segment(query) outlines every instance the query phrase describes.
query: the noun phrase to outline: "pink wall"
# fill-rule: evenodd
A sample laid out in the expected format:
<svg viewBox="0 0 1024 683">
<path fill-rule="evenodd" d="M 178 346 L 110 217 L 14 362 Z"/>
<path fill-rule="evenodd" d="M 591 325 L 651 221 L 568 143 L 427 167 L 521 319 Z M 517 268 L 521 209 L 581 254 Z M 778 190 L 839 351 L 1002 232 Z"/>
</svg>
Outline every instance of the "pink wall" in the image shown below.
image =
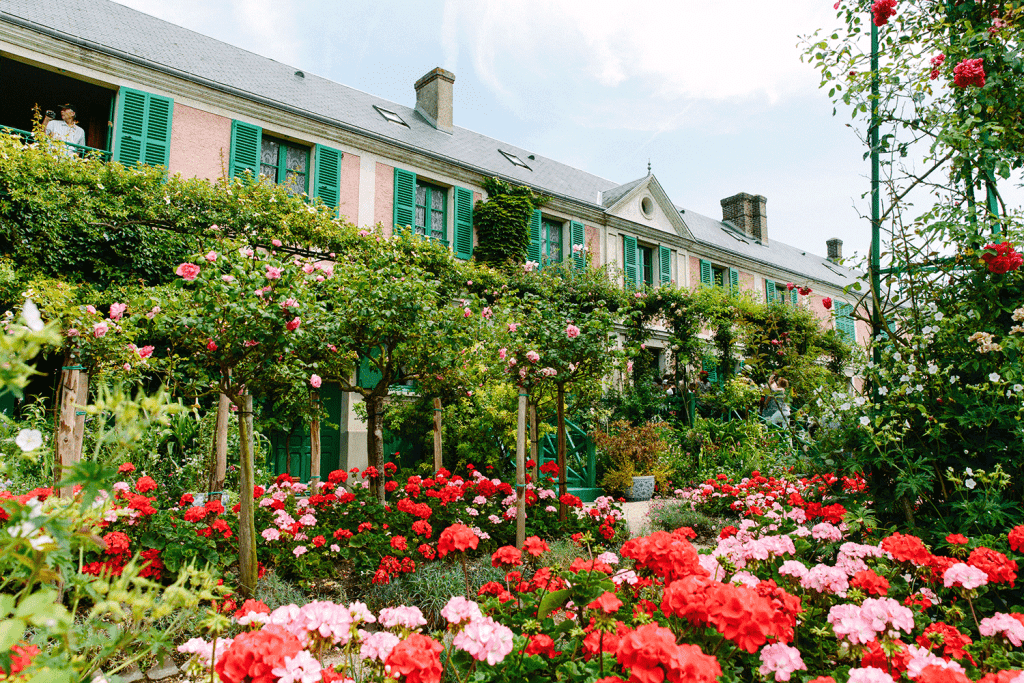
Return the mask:
<svg viewBox="0 0 1024 683">
<path fill-rule="evenodd" d="M 385 235 L 390 237 L 392 233 L 393 221 L 394 167 L 377 162 L 376 166 L 375 177 L 374 208 L 374 222 L 383 226 Z"/>
<path fill-rule="evenodd" d="M 169 174 L 180 174 L 185 177 L 195 177 L 215 180 L 226 174 L 230 151 L 231 129 L 231 119 L 196 109 L 176 102 L 173 110 L 169 167 Z"/>
<path fill-rule="evenodd" d="M 342 158 L 340 195 L 340 215 L 354 224 L 358 222 L 359 187 L 360 165 L 360 156 L 345 152 Z"/>
<path fill-rule="evenodd" d="M 591 255 L 591 262 L 593 266 L 598 266 L 602 265 L 601 256 L 601 248 L 598 228 L 587 225 L 585 227 L 585 244 Z"/>
<path fill-rule="evenodd" d="M 697 288 L 700 284 L 700 269 L 699 258 L 695 256 L 689 256 L 689 272 L 690 276 L 689 287 L 693 289 Z"/>
<path fill-rule="evenodd" d="M 751 291 L 756 293 L 757 287 L 757 277 L 752 273 L 748 273 L 740 271 L 739 274 L 739 285 L 741 291 Z"/>
</svg>

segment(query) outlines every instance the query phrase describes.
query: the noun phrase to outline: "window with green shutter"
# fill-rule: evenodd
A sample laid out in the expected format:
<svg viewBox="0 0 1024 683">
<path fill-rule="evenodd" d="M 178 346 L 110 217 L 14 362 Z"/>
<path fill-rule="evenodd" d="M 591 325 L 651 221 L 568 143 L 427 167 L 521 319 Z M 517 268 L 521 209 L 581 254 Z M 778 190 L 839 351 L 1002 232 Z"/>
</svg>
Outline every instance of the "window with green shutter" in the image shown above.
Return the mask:
<svg viewBox="0 0 1024 683">
<path fill-rule="evenodd" d="M 734 292 L 739 292 L 739 270 L 732 268 L 728 268 L 729 281 L 729 285 L 730 289 Z"/>
<path fill-rule="evenodd" d="M 447 190 L 436 186 L 425 183 L 417 179 L 416 183 L 415 206 L 415 217 L 413 225 L 415 234 L 419 234 L 448 245 L 446 217 Z"/>
<path fill-rule="evenodd" d="M 561 262 L 563 258 L 562 238 L 563 236 L 563 223 L 554 219 L 544 218 L 542 216 L 540 231 L 540 263 L 542 268 L 550 264 L 556 264 Z"/>
<path fill-rule="evenodd" d="M 766 294 L 766 302 L 769 303 L 776 301 L 778 294 L 776 284 L 774 281 L 765 280 Z"/>
<path fill-rule="evenodd" d="M 654 266 L 653 262 L 654 256 L 654 252 L 653 248 L 644 246 L 638 246 L 637 250 L 638 276 L 639 282 L 645 284 L 650 287 L 654 285 Z"/>
<path fill-rule="evenodd" d="M 699 261 L 700 277 L 700 281 L 703 286 L 707 286 L 709 287 L 714 286 L 713 269 L 711 262 L 702 259 Z"/>
<path fill-rule="evenodd" d="M 671 257 L 672 253 L 670 248 L 663 246 L 658 246 L 659 276 L 660 284 L 665 285 L 670 284 L 672 278 L 671 271 Z"/>
<path fill-rule="evenodd" d="M 775 281 L 770 281 L 765 279 L 766 302 L 770 303 L 774 302 L 785 303 L 791 303 L 795 308 L 799 303 L 799 293 L 797 288 L 789 289 L 788 284 Z"/>
<path fill-rule="evenodd" d="M 280 185 L 284 187 L 290 192 L 297 194 L 308 193 L 309 149 L 286 141 L 262 134 L 260 148 L 260 170 L 261 182 Z"/>
<path fill-rule="evenodd" d="M 234 120 L 232 124 L 231 146 L 229 162 L 229 174 L 231 178 L 246 178 L 246 171 L 254 181 L 259 176 L 262 132 L 260 127 L 240 121 Z"/>
<path fill-rule="evenodd" d="M 315 148 L 315 169 L 314 196 L 319 198 L 328 206 L 335 208 L 340 205 L 340 189 L 342 152 L 338 150 L 318 144 Z"/>
<path fill-rule="evenodd" d="M 570 234 L 573 264 L 575 270 L 581 270 L 586 267 L 585 240 L 585 227 L 582 222 L 574 221 L 570 221 Z"/>
<path fill-rule="evenodd" d="M 623 235 L 623 259 L 624 281 L 625 287 L 628 292 L 637 289 L 639 285 L 639 272 L 637 239 L 634 236 Z"/>
<path fill-rule="evenodd" d="M 542 257 L 542 245 L 543 223 L 542 215 L 540 210 L 534 210 L 531 218 L 529 227 L 530 231 L 530 239 L 527 250 L 527 260 L 541 267 Z"/>
<path fill-rule="evenodd" d="M 455 207 L 454 252 L 457 258 L 468 260 L 472 257 L 473 247 L 473 192 L 466 188 L 454 187 Z"/>
<path fill-rule="evenodd" d="M 115 142 L 113 153 L 113 159 L 127 166 L 139 164 L 168 167 L 169 161 L 173 107 L 173 100 L 158 95 L 123 87 L 118 94 L 118 101 Z"/>
<path fill-rule="evenodd" d="M 846 303 L 839 303 L 836 308 L 835 328 L 846 342 L 852 345 L 856 343 L 856 324 L 853 315 L 854 309 L 853 305 Z"/>
</svg>

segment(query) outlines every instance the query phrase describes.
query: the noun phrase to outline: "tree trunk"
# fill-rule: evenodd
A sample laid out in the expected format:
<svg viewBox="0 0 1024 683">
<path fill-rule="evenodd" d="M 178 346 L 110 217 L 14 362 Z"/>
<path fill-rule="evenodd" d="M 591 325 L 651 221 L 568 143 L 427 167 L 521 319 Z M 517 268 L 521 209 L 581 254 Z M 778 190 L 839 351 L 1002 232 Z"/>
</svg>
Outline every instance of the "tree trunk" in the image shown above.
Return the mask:
<svg viewBox="0 0 1024 683">
<path fill-rule="evenodd" d="M 521 391 L 519 392 L 517 428 L 516 453 L 516 547 L 521 550 L 524 544 L 525 538 L 526 502 L 526 470 L 525 463 L 526 441 L 527 437 L 526 430 L 527 394 Z"/>
<path fill-rule="evenodd" d="M 231 400 L 224 394 L 220 393 L 216 420 L 215 443 L 215 456 L 214 475 L 210 493 L 219 492 L 218 497 L 222 498 L 226 477 L 227 449 Z"/>
<path fill-rule="evenodd" d="M 530 427 L 531 457 L 534 461 L 533 472 L 533 479 L 535 486 L 540 480 L 539 473 L 540 463 L 540 454 L 538 434 L 537 411 L 537 403 L 531 402 L 529 406 L 529 429 Z"/>
<path fill-rule="evenodd" d="M 76 403 L 78 399 L 80 375 L 79 366 L 75 365 L 76 361 L 74 356 L 70 354 L 65 357 L 61 377 L 59 403 L 60 408 L 57 426 L 56 438 L 55 469 L 54 476 L 56 484 L 68 474 L 68 468 L 77 462 L 74 451 L 74 435 L 76 420 Z M 66 486 L 60 489 L 60 497 L 70 497 L 72 493 L 72 487 Z"/>
<path fill-rule="evenodd" d="M 246 394 L 240 397 L 241 408 L 239 412 L 240 476 L 239 547 L 239 589 L 243 598 L 250 598 L 254 593 L 257 580 L 256 536 L 255 529 L 253 492 L 254 488 L 253 438 L 252 429 L 252 394 Z"/>
<path fill-rule="evenodd" d="M 313 493 L 316 494 L 319 488 L 321 475 L 321 441 L 319 409 L 319 392 L 313 391 L 311 396 L 315 413 L 310 424 L 311 458 L 310 483 Z"/>
<path fill-rule="evenodd" d="M 440 398 L 433 398 L 433 425 L 434 447 L 434 474 L 443 467 L 442 446 L 442 408 Z"/>
<path fill-rule="evenodd" d="M 371 484 L 376 490 L 378 500 L 382 503 L 385 501 L 385 481 L 383 475 L 384 456 L 383 449 L 383 397 L 372 395 L 366 399 L 368 428 L 367 432 L 369 464 L 377 470 L 378 476 L 371 480 Z"/>
<path fill-rule="evenodd" d="M 567 493 L 566 464 L 566 442 L 564 405 L 565 393 L 564 385 L 560 383 L 557 387 L 557 440 L 558 450 L 557 454 L 559 475 L 559 496 L 561 500 Z M 567 506 L 560 500 L 559 513 L 560 521 L 564 522 L 567 518 Z"/>
</svg>

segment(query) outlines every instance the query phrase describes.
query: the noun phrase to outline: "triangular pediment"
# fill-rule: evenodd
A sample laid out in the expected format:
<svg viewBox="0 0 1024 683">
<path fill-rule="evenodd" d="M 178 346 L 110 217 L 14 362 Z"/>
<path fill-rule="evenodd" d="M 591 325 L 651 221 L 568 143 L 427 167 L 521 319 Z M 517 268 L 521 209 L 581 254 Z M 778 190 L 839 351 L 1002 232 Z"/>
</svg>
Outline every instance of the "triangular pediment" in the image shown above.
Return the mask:
<svg viewBox="0 0 1024 683">
<path fill-rule="evenodd" d="M 609 190 L 602 193 L 602 202 L 608 215 L 642 225 L 646 225 L 656 230 L 691 240 L 692 236 L 680 214 L 654 175 L 650 174 L 644 177 Z"/>
</svg>

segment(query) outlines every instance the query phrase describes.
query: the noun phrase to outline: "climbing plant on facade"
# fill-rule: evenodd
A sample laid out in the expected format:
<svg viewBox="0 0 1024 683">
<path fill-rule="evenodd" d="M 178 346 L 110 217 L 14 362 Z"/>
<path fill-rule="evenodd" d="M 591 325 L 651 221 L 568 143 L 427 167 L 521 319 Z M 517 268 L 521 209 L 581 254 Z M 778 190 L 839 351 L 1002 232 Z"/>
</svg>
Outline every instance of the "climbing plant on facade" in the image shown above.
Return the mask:
<svg viewBox="0 0 1024 683">
<path fill-rule="evenodd" d="M 476 260 L 497 265 L 509 262 L 521 263 L 525 260 L 530 240 L 530 221 L 534 213 L 544 202 L 544 198 L 527 187 L 510 183 L 494 177 L 484 179 L 483 185 L 488 194 L 487 200 L 478 202 L 474 211 L 474 225 L 479 237 L 479 244 L 475 252 Z"/>
</svg>

